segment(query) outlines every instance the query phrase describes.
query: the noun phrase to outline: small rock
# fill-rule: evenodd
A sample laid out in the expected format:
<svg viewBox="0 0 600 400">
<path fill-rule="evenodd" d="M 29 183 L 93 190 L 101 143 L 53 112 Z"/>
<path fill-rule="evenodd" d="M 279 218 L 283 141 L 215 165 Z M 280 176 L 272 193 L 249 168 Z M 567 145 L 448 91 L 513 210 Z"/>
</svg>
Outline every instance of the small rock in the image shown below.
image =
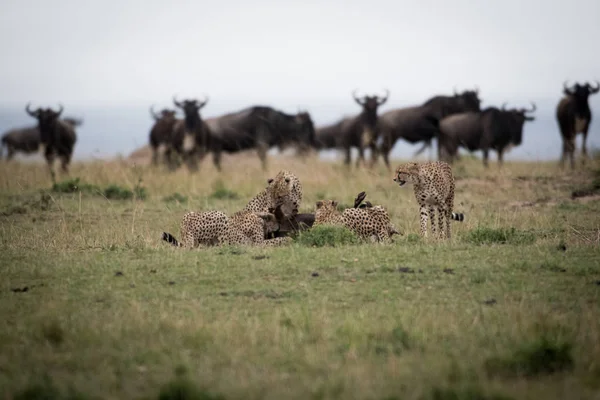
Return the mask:
<svg viewBox="0 0 600 400">
<path fill-rule="evenodd" d="M 115 274 L 116 277 L 121 276 L 123 276 L 123 273 L 121 271 L 117 271 Z"/>
<path fill-rule="evenodd" d="M 319 275 L 319 273 L 317 272 L 312 272 L 311 276 L 314 277 L 318 277 Z"/>
<path fill-rule="evenodd" d="M 157 273 L 157 270 L 156 269 L 152 269 L 151 268 L 150 273 Z"/>
<path fill-rule="evenodd" d="M 169 281 L 168 284 L 170 285 L 174 285 L 175 283 L 175 281 Z"/>
<path fill-rule="evenodd" d="M 226 292 L 220 292 L 219 295 L 223 296 L 227 296 L 229 294 Z"/>
<path fill-rule="evenodd" d="M 483 303 L 487 305 L 492 305 L 497 303 L 496 299 L 492 298 L 485 300 Z"/>
<path fill-rule="evenodd" d="M 566 245 L 563 243 L 558 246 L 558 250 L 562 251 L 566 251 L 567 249 Z"/>
<path fill-rule="evenodd" d="M 446 268 L 442 271 L 445 273 L 452 274 L 454 274 L 454 270 L 450 268 Z"/>
<path fill-rule="evenodd" d="M 398 272 L 405 273 L 414 273 L 414 270 L 408 267 L 399 267 L 398 270 Z"/>
</svg>

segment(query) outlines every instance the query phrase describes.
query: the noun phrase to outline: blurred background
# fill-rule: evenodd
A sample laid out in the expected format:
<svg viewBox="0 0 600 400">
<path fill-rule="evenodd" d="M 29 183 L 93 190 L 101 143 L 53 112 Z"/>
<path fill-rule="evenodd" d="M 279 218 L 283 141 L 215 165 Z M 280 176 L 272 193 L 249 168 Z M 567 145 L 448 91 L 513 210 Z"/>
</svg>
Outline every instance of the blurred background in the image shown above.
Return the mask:
<svg viewBox="0 0 600 400">
<path fill-rule="evenodd" d="M 360 107 L 352 100 L 351 92 L 383 94 L 383 89 L 390 89 L 390 98 L 380 111 L 421 103 L 431 97 L 479 87 L 482 106 L 528 107 L 533 100 L 537 105 L 536 120 L 525 125 L 523 143 L 507 154 L 506 159 L 541 160 L 559 159 L 562 143 L 554 114 L 566 79 L 570 83 L 600 80 L 600 54 L 597 41 L 600 36 L 600 2 L 596 0 L 557 2 L 530 0 L 473 0 L 369 1 L 339 0 L 290 2 L 258 0 L 251 1 L 61 0 L 4 0 L 0 5 L 0 131 L 36 123 L 23 109 L 30 100 L 34 108 L 65 106 L 64 114 L 85 120 L 79 129 L 74 159 L 104 158 L 120 154 L 125 155 L 148 143 L 148 134 L 153 123 L 148 110 L 153 103 L 157 109 L 173 106 L 172 97 L 211 97 L 201 114 L 205 119 L 260 103 L 294 114 L 299 108 L 309 111 L 317 127 L 360 112 Z M 411 145 L 400 139 L 393 148 L 392 157 L 410 157 L 422 144 Z M 591 148 L 600 147 L 600 123 L 593 118 L 587 144 Z M 600 117 L 600 96 L 589 97 L 593 115 Z M 334 156 L 335 150 L 324 153 L 324 157 Z"/>
</svg>

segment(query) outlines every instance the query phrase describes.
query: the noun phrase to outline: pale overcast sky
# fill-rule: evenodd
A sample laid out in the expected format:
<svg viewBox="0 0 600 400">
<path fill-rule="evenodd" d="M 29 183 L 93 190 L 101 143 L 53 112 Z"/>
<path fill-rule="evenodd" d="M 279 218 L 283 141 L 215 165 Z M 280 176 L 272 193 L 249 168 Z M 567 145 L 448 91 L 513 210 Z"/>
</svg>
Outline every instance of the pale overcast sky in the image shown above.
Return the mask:
<svg viewBox="0 0 600 400">
<path fill-rule="evenodd" d="M 213 110 L 226 110 L 255 103 L 267 103 L 284 108 L 339 103 L 348 104 L 349 92 L 355 88 L 371 92 L 388 88 L 393 92 L 388 106 L 419 103 L 436 93 L 450 93 L 456 84 L 459 90 L 479 85 L 484 102 L 525 101 L 529 99 L 559 98 L 563 80 L 600 80 L 600 0 L 551 1 L 547 0 L 434 0 L 407 1 L 387 0 L 220 1 L 176 0 L 3 0 L 0 4 L 0 47 L 3 61 L 0 65 L 0 98 L 3 105 L 22 105 L 28 101 L 50 105 L 60 101 L 66 105 L 169 104 L 174 92 L 182 97 L 209 94 Z M 212 114 L 208 105 L 204 113 Z"/>
</svg>

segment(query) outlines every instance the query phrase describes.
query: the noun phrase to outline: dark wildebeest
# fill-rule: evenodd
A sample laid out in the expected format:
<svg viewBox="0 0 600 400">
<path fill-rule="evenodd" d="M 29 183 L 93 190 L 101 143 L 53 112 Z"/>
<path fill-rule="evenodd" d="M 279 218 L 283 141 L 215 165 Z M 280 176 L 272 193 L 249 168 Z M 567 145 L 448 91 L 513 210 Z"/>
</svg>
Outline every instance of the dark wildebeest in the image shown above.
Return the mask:
<svg viewBox="0 0 600 400">
<path fill-rule="evenodd" d="M 362 112 L 354 117 L 346 117 L 336 123 L 326 126 L 317 129 L 316 133 L 315 146 L 317 150 L 324 149 L 340 148 L 345 150 L 345 158 L 344 163 L 349 166 L 351 162 L 351 147 L 358 147 L 358 158 L 356 164 L 357 168 L 361 161 L 365 163 L 364 154 L 365 148 L 369 147 L 371 151 L 372 165 L 377 156 L 377 149 L 376 142 L 379 135 L 378 114 L 378 108 L 388 100 L 389 96 L 389 92 L 386 88 L 384 97 L 374 96 L 370 96 L 356 97 L 356 90 L 352 93 L 353 99 L 358 105 L 362 107 Z"/>
<path fill-rule="evenodd" d="M 7 151 L 7 160 L 11 160 L 16 152 L 21 152 L 25 154 L 29 154 L 38 152 L 41 140 L 39 129 L 37 125 L 27 127 L 11 129 L 5 132 L 2 136 L 0 150 L 0 159 L 2 155 L 2 147 L 6 147 Z M 64 118 L 61 120 L 75 127 L 82 124 L 82 120 L 71 118 Z"/>
<path fill-rule="evenodd" d="M 410 143 L 416 143 L 422 141 L 426 142 L 426 146 L 430 145 L 432 139 L 437 137 L 440 120 L 452 114 L 471 111 L 480 111 L 480 104 L 479 93 L 477 88 L 473 91 L 465 91 L 459 95 L 455 90 L 454 96 L 435 96 L 421 105 L 391 110 L 379 115 L 379 123 L 381 135 L 383 140 L 379 150 L 382 154 L 387 168 L 391 169 L 389 161 L 389 154 L 397 140 L 401 138 Z"/>
<path fill-rule="evenodd" d="M 197 170 L 198 164 L 205 156 L 210 144 L 209 142 L 210 138 L 208 127 L 200 115 L 200 110 L 208 103 L 208 96 L 203 101 L 193 100 L 186 100 L 179 102 L 174 95 L 173 100 L 174 104 L 184 112 L 184 119 L 177 119 L 174 124 L 170 142 L 166 152 L 167 159 L 171 161 L 173 150 L 181 156 L 191 170 Z"/>
<path fill-rule="evenodd" d="M 169 146 L 174 126 L 177 120 L 176 115 L 177 111 L 172 109 L 165 108 L 161 110 L 160 114 L 156 114 L 152 105 L 150 108 L 150 113 L 155 122 L 151 129 L 149 136 L 149 140 L 152 151 L 152 165 L 158 165 L 158 150 L 161 145 Z M 168 164 L 171 164 L 172 160 L 167 160 Z"/>
<path fill-rule="evenodd" d="M 452 115 L 443 119 L 439 124 L 438 147 L 438 155 L 441 160 L 452 162 L 458 152 L 458 147 L 463 147 L 472 152 L 478 150 L 483 150 L 483 164 L 488 167 L 489 150 L 495 150 L 498 154 L 498 165 L 502 165 L 504 152 L 511 147 L 520 145 L 522 141 L 522 134 L 525 121 L 532 121 L 536 118 L 526 114 L 536 111 L 536 106 L 532 102 L 532 109 L 512 109 L 506 110 L 503 105 L 502 109 L 490 107 L 478 112 L 469 112 Z"/>
<path fill-rule="evenodd" d="M 64 109 L 61 104 L 59 111 L 55 111 L 50 108 L 43 109 L 39 108 L 33 112 L 30 108 L 29 102 L 25 109 L 28 115 L 38 120 L 38 126 L 40 133 L 40 142 L 45 148 L 44 153 L 50 172 L 53 182 L 55 182 L 55 174 L 53 164 L 56 155 L 61 159 L 61 168 L 64 173 L 68 173 L 68 165 L 70 162 L 77 137 L 75 130 L 72 124 L 63 121 L 59 119 Z"/>
<path fill-rule="evenodd" d="M 307 147 L 313 145 L 315 132 L 313 123 L 309 113 L 305 112 L 294 115 L 287 114 L 267 106 L 254 106 L 242 110 L 206 120 L 210 133 L 210 149 L 213 153 L 213 162 L 217 170 L 221 169 L 220 161 L 222 152 L 233 153 L 244 150 L 256 148 L 263 169 L 266 169 L 266 154 L 270 147 L 276 146 L 288 142 L 295 142 Z"/>
<path fill-rule="evenodd" d="M 573 86 L 569 88 L 566 81 L 563 85 L 563 92 L 565 95 L 558 104 L 556 111 L 556 115 L 563 143 L 562 153 L 560 163 L 561 167 L 564 167 L 565 158 L 569 156 L 571 168 L 574 168 L 574 156 L 577 132 L 583 134 L 582 150 L 583 160 L 587 159 L 587 151 L 586 142 L 588 130 L 591 122 L 592 117 L 588 101 L 589 95 L 598 93 L 600 90 L 600 82 L 596 82 L 597 86 L 593 87 L 588 82 L 581 86 L 578 82 Z"/>
</svg>

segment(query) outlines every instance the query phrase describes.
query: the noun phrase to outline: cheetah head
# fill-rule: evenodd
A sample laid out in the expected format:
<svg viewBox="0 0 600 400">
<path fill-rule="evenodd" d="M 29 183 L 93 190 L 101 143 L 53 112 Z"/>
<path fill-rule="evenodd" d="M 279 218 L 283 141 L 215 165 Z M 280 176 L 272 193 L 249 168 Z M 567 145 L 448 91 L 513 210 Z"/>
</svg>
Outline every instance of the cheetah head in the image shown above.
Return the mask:
<svg viewBox="0 0 600 400">
<path fill-rule="evenodd" d="M 401 165 L 397 167 L 393 180 L 395 182 L 400 186 L 404 186 L 408 182 L 414 182 L 414 180 L 417 176 L 418 178 L 419 168 L 417 163 L 407 163 Z"/>
<path fill-rule="evenodd" d="M 264 229 L 265 235 L 267 235 L 271 233 L 279 231 L 280 227 L 280 225 L 276 218 L 275 214 L 262 212 L 260 213 L 254 213 L 264 220 Z"/>
</svg>

